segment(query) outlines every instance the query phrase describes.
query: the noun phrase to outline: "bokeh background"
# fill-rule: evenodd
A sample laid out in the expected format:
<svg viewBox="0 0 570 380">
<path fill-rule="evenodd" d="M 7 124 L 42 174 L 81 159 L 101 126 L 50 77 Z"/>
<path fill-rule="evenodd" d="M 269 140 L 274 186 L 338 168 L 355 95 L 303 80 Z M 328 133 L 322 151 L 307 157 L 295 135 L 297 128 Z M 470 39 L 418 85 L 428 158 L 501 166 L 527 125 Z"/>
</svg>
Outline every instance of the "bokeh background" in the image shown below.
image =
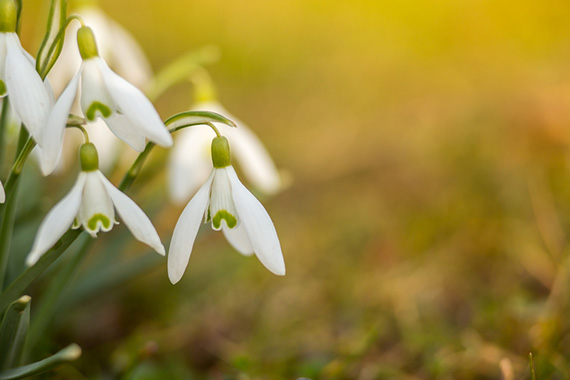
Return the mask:
<svg viewBox="0 0 570 380">
<path fill-rule="evenodd" d="M 50 376 L 78 379 L 297 379 L 531 379 L 529 352 L 533 353 L 536 379 L 570 379 L 570 262 L 568 240 L 570 228 L 570 3 L 565 1 L 451 0 L 361 1 L 287 0 L 264 1 L 100 0 L 101 9 L 135 35 L 157 71 L 188 51 L 211 45 L 219 46 L 220 60 L 207 68 L 218 88 L 221 103 L 258 133 L 291 185 L 274 197 L 260 197 L 276 224 L 289 272 L 282 279 L 271 274 L 254 258 L 240 257 L 220 235 L 203 229 L 182 282 L 173 287 L 167 280 L 165 260 L 157 259 L 119 228 L 101 236 L 63 300 L 48 331 L 57 343 L 43 343 L 46 354 L 75 341 L 85 350 L 75 367 L 66 365 Z M 182 207 L 168 203 L 162 172 L 166 151 L 160 151 L 145 169 L 148 188 L 135 185 L 130 194 L 154 219 L 166 245 Z M 44 5 L 38 0 L 24 1 L 24 44 L 35 53 L 45 26 Z M 192 85 L 182 82 L 155 103 L 164 118 L 192 106 Z"/>
</svg>

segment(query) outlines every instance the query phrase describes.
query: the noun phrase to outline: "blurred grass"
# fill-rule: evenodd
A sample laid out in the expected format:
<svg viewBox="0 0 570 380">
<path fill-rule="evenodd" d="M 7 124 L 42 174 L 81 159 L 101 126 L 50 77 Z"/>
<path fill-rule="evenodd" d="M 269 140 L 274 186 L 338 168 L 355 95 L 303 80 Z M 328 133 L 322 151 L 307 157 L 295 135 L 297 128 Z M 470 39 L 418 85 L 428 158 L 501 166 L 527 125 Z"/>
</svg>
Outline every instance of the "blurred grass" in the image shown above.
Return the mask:
<svg viewBox="0 0 570 380">
<path fill-rule="evenodd" d="M 151 273 L 82 303 L 60 317 L 56 332 L 61 345 L 77 341 L 85 350 L 79 368 L 91 378 L 121 377 L 127 379 L 180 378 L 292 379 L 303 376 L 315 379 L 507 379 L 511 367 L 516 379 L 530 379 L 528 352 L 534 353 L 537 378 L 570 378 L 569 294 L 570 164 L 568 153 L 570 114 L 570 2 L 409 0 L 400 2 L 298 0 L 290 1 L 107 1 L 100 6 L 136 36 L 157 69 L 189 50 L 213 43 L 221 47 L 222 59 L 210 68 L 224 106 L 255 129 L 282 168 L 290 171 L 294 182 L 288 190 L 264 202 L 278 229 L 288 270 L 286 278 L 273 277 L 254 259 L 240 258 L 218 234 L 203 232 L 182 283 L 172 287 L 167 281 L 164 263 Z M 156 104 L 163 117 L 190 107 L 190 86 L 179 85 Z M 156 210 L 166 201 L 160 183 L 150 190 L 133 189 L 135 199 L 145 207 L 144 195 L 154 195 L 147 205 Z M 159 216 L 159 232 L 166 242 L 181 209 L 170 207 Z M 24 36 L 32 47 L 44 24 L 24 21 Z M 32 21 L 40 7 L 37 0 L 24 3 Z M 80 378 L 71 368 L 60 370 L 61 378 Z M 100 243 L 112 245 L 118 231 L 113 231 Z M 138 243 L 126 251 L 142 249 Z"/>
</svg>

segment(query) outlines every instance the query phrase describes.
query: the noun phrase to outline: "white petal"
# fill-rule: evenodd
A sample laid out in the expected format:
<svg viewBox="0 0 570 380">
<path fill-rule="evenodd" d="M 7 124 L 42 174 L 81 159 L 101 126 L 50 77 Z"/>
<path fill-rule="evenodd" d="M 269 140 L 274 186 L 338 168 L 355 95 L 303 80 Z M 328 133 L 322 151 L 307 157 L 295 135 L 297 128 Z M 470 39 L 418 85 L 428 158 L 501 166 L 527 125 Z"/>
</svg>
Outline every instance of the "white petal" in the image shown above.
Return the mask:
<svg viewBox="0 0 570 380">
<path fill-rule="evenodd" d="M 170 147 L 173 143 L 171 136 L 151 102 L 145 97 L 143 93 L 134 86 L 113 72 L 102 59 L 98 61 L 106 85 L 109 93 L 119 110 L 124 115 L 129 118 L 131 124 L 137 127 L 143 135 L 153 142 L 164 147 Z"/>
<path fill-rule="evenodd" d="M 150 246 L 161 255 L 165 255 L 165 250 L 161 242 L 156 230 L 147 216 L 139 207 L 135 202 L 109 182 L 101 172 L 97 171 L 100 178 L 112 200 L 116 209 L 122 220 L 136 239 Z"/>
<path fill-rule="evenodd" d="M 5 193 L 4 188 L 1 182 L 0 183 L 0 203 L 4 203 L 5 201 Z"/>
<path fill-rule="evenodd" d="M 41 169 L 44 176 L 50 174 L 54 170 L 62 151 L 63 140 L 63 136 L 70 110 L 76 95 L 81 71 L 80 69 L 74 76 L 58 99 L 50 114 L 44 131 L 42 134 L 42 142 L 41 146 L 42 150 Z"/>
<path fill-rule="evenodd" d="M 84 61 L 81 79 L 81 94 L 80 101 L 82 112 L 89 121 L 93 121 L 97 116 L 102 117 L 109 117 L 109 115 L 102 115 L 100 111 L 94 111 L 94 115 L 88 112 L 94 102 L 108 108 L 107 109 L 110 114 L 116 112 L 116 106 L 107 88 L 103 79 L 103 75 L 99 64 L 100 58 L 92 58 Z"/>
<path fill-rule="evenodd" d="M 145 135 L 133 125 L 129 119 L 124 115 L 113 113 L 110 117 L 104 119 L 108 127 L 115 135 L 133 148 L 136 152 L 142 152 L 145 147 Z"/>
<path fill-rule="evenodd" d="M 183 211 L 176 224 L 170 245 L 168 257 L 168 274 L 170 281 L 174 284 L 180 280 L 187 266 L 197 234 L 207 206 L 210 194 L 210 189 L 213 177 L 213 171 L 209 178 L 190 201 Z"/>
<path fill-rule="evenodd" d="M 211 188 L 210 202 L 208 208 L 208 218 L 211 222 L 213 230 L 219 230 L 223 227 L 234 227 L 239 224 L 237 211 L 236 211 L 232 197 L 232 188 L 226 170 L 222 169 L 214 169 L 214 175 Z M 222 220 L 218 220 L 218 226 L 215 226 L 218 214 L 219 212 Z M 227 226 L 229 222 L 231 225 Z"/>
<path fill-rule="evenodd" d="M 152 75 L 152 71 L 151 66 L 145 54 L 142 49 L 128 31 L 120 25 L 112 20 L 108 18 L 106 19 L 109 32 L 113 37 L 112 43 L 108 44 L 108 48 L 110 58 L 108 61 L 112 67 L 114 67 L 117 73 L 136 86 L 140 88 L 147 84 Z"/>
<path fill-rule="evenodd" d="M 217 122 L 216 125 L 228 139 L 230 143 L 231 151 L 243 173 L 252 184 L 254 186 L 260 190 L 268 194 L 272 194 L 280 190 L 282 186 L 281 178 L 277 169 L 267 150 L 257 136 L 242 122 L 229 113 L 217 102 L 207 102 L 198 104 L 193 108 L 208 110 L 224 115 L 238 124 L 238 128 L 233 128 Z"/>
<path fill-rule="evenodd" d="M 196 126 L 184 129 L 177 132 L 174 146 L 171 151 L 168 169 L 169 193 L 174 202 L 179 203 L 187 202 L 200 186 L 207 179 L 213 168 L 210 150 L 210 145 L 214 135 L 210 128 L 206 126 Z"/>
<path fill-rule="evenodd" d="M 229 166 L 226 169 L 232 188 L 232 194 L 241 224 L 245 230 L 256 255 L 265 267 L 275 274 L 280 275 L 285 275 L 285 266 L 279 240 L 275 228 L 271 219 L 264 207 L 261 204 L 241 183 L 238 178 L 233 167 Z"/>
<path fill-rule="evenodd" d="M 78 213 L 80 207 L 83 190 L 86 179 L 85 173 L 81 172 L 75 184 L 69 193 L 59 202 L 52 208 L 43 221 L 40 226 L 31 251 L 28 255 L 26 262 L 28 266 L 32 265 L 59 240 L 60 237 L 70 228 Z"/>
<path fill-rule="evenodd" d="M 85 173 L 86 181 L 84 188 L 81 205 L 77 217 L 78 221 L 83 227 L 85 231 L 89 233 L 92 237 L 96 237 L 99 231 L 107 232 L 111 230 L 116 222 L 113 202 L 108 192 L 104 183 L 98 175 L 99 171 L 91 171 Z"/>
<path fill-rule="evenodd" d="M 253 254 L 254 250 L 252 246 L 246 231 L 241 222 L 236 228 L 230 229 L 226 227 L 222 228 L 224 234 L 229 243 L 239 252 L 244 255 L 249 256 Z"/>
<path fill-rule="evenodd" d="M 41 144 L 41 134 L 51 107 L 50 97 L 39 75 L 24 53 L 16 33 L 7 33 L 6 40 L 6 64 L 5 71 L 7 91 L 10 97 L 10 100 L 16 112 L 36 141 Z"/>
</svg>

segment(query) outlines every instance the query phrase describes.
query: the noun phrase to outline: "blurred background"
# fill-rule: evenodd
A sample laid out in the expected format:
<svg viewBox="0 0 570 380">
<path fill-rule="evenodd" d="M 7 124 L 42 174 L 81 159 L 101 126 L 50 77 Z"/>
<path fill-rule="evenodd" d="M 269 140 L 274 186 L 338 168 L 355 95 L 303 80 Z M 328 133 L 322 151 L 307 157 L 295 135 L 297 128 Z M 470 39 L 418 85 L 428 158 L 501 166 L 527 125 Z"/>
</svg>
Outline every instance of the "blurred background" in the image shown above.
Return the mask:
<svg viewBox="0 0 570 380">
<path fill-rule="evenodd" d="M 273 276 L 254 258 L 243 258 L 221 236 L 203 227 L 183 280 L 174 287 L 166 277 L 166 260 L 156 257 L 119 227 L 99 239 L 83 265 L 86 275 L 77 276 L 48 329 L 57 343 L 44 343 L 45 355 L 74 341 L 85 350 L 77 365 L 61 367 L 53 377 L 76 379 L 297 379 L 531 379 L 529 352 L 533 354 L 537 379 L 570 379 L 570 262 L 568 240 L 570 228 L 570 3 L 565 1 L 450 0 L 364 1 L 285 0 L 267 1 L 101 0 L 98 4 L 105 13 L 128 29 L 142 46 L 156 72 L 187 52 L 211 44 L 220 48 L 220 61 L 207 67 L 218 89 L 220 103 L 258 134 L 291 184 L 274 197 L 260 197 L 277 227 L 287 267 L 286 277 Z M 147 188 L 135 185 L 129 194 L 151 215 L 166 246 L 181 208 L 167 200 L 162 170 L 166 151 L 160 150 L 145 168 Z M 45 5 L 39 0 L 24 1 L 23 44 L 34 55 L 45 27 Z M 192 85 L 185 83 L 173 87 L 155 103 L 163 118 L 187 109 L 192 105 Z M 55 201 L 45 201 L 45 213 Z"/>
</svg>

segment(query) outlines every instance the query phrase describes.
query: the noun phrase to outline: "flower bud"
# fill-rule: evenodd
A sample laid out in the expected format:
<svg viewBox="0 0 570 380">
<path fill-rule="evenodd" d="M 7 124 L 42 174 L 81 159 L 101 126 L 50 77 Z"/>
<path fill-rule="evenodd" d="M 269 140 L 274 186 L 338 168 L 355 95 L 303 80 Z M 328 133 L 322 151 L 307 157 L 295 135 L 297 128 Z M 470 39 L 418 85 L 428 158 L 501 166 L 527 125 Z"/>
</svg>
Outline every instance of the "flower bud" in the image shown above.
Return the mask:
<svg viewBox="0 0 570 380">
<path fill-rule="evenodd" d="M 12 0 L 0 0 L 0 32 L 5 33 L 12 33 L 16 31 L 17 13 L 15 2 Z"/>
<path fill-rule="evenodd" d="M 230 152 L 228 140 L 222 136 L 218 136 L 212 140 L 211 151 L 213 166 L 216 168 L 223 168 L 231 165 L 230 158 Z"/>
<path fill-rule="evenodd" d="M 87 172 L 98 170 L 99 166 L 98 157 L 98 153 L 96 148 L 94 144 L 90 143 L 85 143 L 80 148 L 80 157 L 81 167 L 82 171 Z"/>
<path fill-rule="evenodd" d="M 78 30 L 77 35 L 77 40 L 80 53 L 83 60 L 99 56 L 96 41 L 93 32 L 90 27 L 83 26 Z"/>
</svg>

